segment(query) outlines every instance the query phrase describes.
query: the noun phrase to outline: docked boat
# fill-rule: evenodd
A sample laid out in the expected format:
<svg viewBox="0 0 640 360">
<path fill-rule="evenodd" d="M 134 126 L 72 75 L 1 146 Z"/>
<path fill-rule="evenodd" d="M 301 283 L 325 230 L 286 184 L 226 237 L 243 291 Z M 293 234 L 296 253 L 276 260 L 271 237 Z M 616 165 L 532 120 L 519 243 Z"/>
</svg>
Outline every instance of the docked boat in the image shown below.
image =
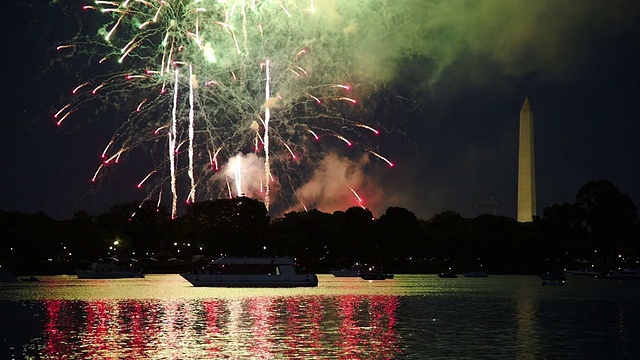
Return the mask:
<svg viewBox="0 0 640 360">
<path fill-rule="evenodd" d="M 590 277 L 594 277 L 602 275 L 603 274 L 599 271 L 591 269 L 585 269 L 583 270 L 565 270 L 564 273 L 567 274 L 575 276 Z"/>
<path fill-rule="evenodd" d="M 355 265 L 353 267 L 349 268 L 345 268 L 337 270 L 331 270 L 328 272 L 336 277 L 360 277 L 360 275 L 362 271 L 363 270 L 361 266 Z"/>
<path fill-rule="evenodd" d="M 564 286 L 566 283 L 566 281 L 564 280 L 543 280 L 542 283 L 543 286 Z"/>
<path fill-rule="evenodd" d="M 596 276 L 596 279 L 601 279 L 620 280 L 627 280 L 629 276 L 627 276 L 621 272 L 614 271 L 610 271 L 605 274 L 600 276 Z"/>
<path fill-rule="evenodd" d="M 371 270 L 367 271 L 364 271 L 360 273 L 360 278 L 364 279 L 365 280 L 378 280 L 393 279 L 395 275 L 378 270 Z"/>
<path fill-rule="evenodd" d="M 336 277 L 359 277 L 360 275 L 360 271 L 351 269 L 342 269 L 338 270 L 331 270 L 328 272 Z"/>
<path fill-rule="evenodd" d="M 619 280 L 636 279 L 640 279 L 640 269 L 634 268 L 625 268 L 624 270 L 620 271 L 611 270 L 604 274 L 597 276 L 596 275 L 596 279 L 608 279 Z"/>
<path fill-rule="evenodd" d="M 132 278 L 144 278 L 143 272 L 139 269 L 129 266 L 123 266 L 116 262 L 94 262 L 88 269 L 76 270 L 77 277 L 80 279 L 109 279 Z"/>
<path fill-rule="evenodd" d="M 289 257 L 261 258 L 233 258 L 229 257 L 216 260 L 200 270 L 179 274 L 195 287 L 314 287 L 318 285 L 318 279 L 316 275 L 300 267 Z"/>
<path fill-rule="evenodd" d="M 622 271 L 621 270 L 621 274 L 629 279 L 640 279 L 640 269 L 638 268 L 627 268 Z"/>
<path fill-rule="evenodd" d="M 539 274 L 540 279 L 547 281 L 565 281 L 566 279 L 566 275 L 562 272 L 545 272 L 547 273 Z"/>
</svg>

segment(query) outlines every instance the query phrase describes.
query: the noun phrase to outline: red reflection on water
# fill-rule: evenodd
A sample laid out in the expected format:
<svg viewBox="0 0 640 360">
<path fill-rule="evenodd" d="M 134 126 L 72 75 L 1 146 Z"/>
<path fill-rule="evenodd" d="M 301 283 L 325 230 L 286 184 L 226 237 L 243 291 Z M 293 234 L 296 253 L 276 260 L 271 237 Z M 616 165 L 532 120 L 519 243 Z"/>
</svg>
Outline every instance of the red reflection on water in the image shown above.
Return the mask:
<svg viewBox="0 0 640 360">
<path fill-rule="evenodd" d="M 77 350 L 77 344 L 82 341 L 83 334 L 82 327 L 78 325 L 83 323 L 82 319 L 82 313 L 77 312 L 82 307 L 82 302 L 77 301 L 55 300 L 45 300 L 44 305 L 48 316 L 48 320 L 44 328 L 44 348 L 43 353 L 51 358 L 66 358 L 71 354 L 75 354 Z"/>
<path fill-rule="evenodd" d="M 391 296 L 371 296 L 350 295 L 335 297 L 310 296 L 298 297 L 264 297 L 196 300 L 177 299 L 173 300 L 105 300 L 83 301 L 53 300 L 44 301 L 48 319 L 44 327 L 42 356 L 49 358 L 176 358 L 187 359 L 248 357 L 255 359 L 292 358 L 297 359 L 326 357 L 344 359 L 379 358 L 396 358 L 400 353 L 395 327 L 398 298 Z"/>
<path fill-rule="evenodd" d="M 96 301 L 91 303 L 85 304 L 87 314 L 85 323 L 86 327 L 85 336 L 93 340 L 92 346 L 87 349 L 89 358 L 101 356 L 105 352 L 109 351 L 110 347 L 107 336 L 112 325 L 110 322 L 110 310 L 104 301 Z"/>
<path fill-rule="evenodd" d="M 206 339 L 207 346 L 205 348 L 209 358 L 216 358 L 218 354 L 222 351 L 221 345 L 214 340 L 218 337 L 220 330 L 219 320 L 220 304 L 219 300 L 208 300 L 201 303 L 205 311 L 205 315 L 206 331 L 208 335 Z"/>
<path fill-rule="evenodd" d="M 194 325 L 197 319 L 194 310 L 186 300 L 174 300 L 172 301 L 163 301 L 159 304 L 164 312 L 164 313 L 157 321 L 160 326 L 157 332 L 157 340 L 159 344 L 156 349 L 152 349 L 171 359 L 185 358 L 185 354 L 189 351 L 188 346 L 185 350 L 185 345 L 190 344 L 201 340 L 201 336 L 195 332 Z"/>
<path fill-rule="evenodd" d="M 273 337 L 271 332 L 274 328 L 273 311 L 273 299 L 271 298 L 260 297 L 250 299 L 249 304 L 249 314 L 253 321 L 252 333 L 253 339 L 253 343 L 251 347 L 252 358 L 257 359 L 272 359 L 274 356 L 273 352 L 275 347 Z"/>
<path fill-rule="evenodd" d="M 394 327 L 398 298 L 391 296 L 361 296 L 350 295 L 339 298 L 338 310 L 342 320 L 340 331 L 341 337 L 337 344 L 344 350 L 340 353 L 340 359 L 368 358 L 374 356 L 378 358 L 393 358 L 399 354 L 400 350 L 397 340 L 397 335 Z"/>
<path fill-rule="evenodd" d="M 286 308 L 286 333 L 284 339 L 286 345 L 285 352 L 288 358 L 301 358 L 316 357 L 322 354 L 324 347 L 322 344 L 322 336 L 320 326 L 321 321 L 323 317 L 323 307 L 318 297 L 305 297 L 303 298 L 286 298 L 285 302 Z"/>
<path fill-rule="evenodd" d="M 45 307 L 47 311 L 49 320 L 45 326 L 45 331 L 47 335 L 45 347 L 49 350 L 46 354 L 53 356 L 66 353 L 70 349 L 63 349 L 65 342 L 62 341 L 65 333 L 58 329 L 58 323 L 62 302 L 58 300 L 47 300 L 45 303 Z"/>
<path fill-rule="evenodd" d="M 340 328 L 341 337 L 337 345 L 344 349 L 344 353 L 340 354 L 342 359 L 349 359 L 358 358 L 357 356 L 360 352 L 361 342 L 363 339 L 363 329 L 357 325 L 356 318 L 357 320 L 356 312 L 361 302 L 362 298 L 358 296 L 341 296 L 338 305 L 339 314 L 342 319 L 342 324 Z"/>
<path fill-rule="evenodd" d="M 398 301 L 398 297 L 382 296 L 372 296 L 370 302 L 370 315 L 371 337 L 373 340 L 374 350 L 381 353 L 386 352 L 390 354 L 395 353 L 397 354 L 401 351 L 397 342 L 397 334 L 395 328 L 396 318 L 395 314 L 397 309 Z"/>
<path fill-rule="evenodd" d="M 120 314 L 118 324 L 123 333 L 132 335 L 125 338 L 124 347 L 126 349 L 125 354 L 128 358 L 142 358 L 144 355 L 145 341 L 147 341 L 145 323 L 144 319 L 146 318 L 147 310 L 140 301 L 126 300 L 120 304 Z"/>
<path fill-rule="evenodd" d="M 65 358 L 71 355 L 77 358 L 108 358 L 113 357 L 138 358 L 145 357 L 145 351 L 149 346 L 148 341 L 157 331 L 157 319 L 153 316 L 158 314 L 144 303 L 133 300 L 127 300 L 116 302 L 101 300 L 88 302 L 57 300 L 47 300 L 45 304 L 49 319 L 44 330 L 44 344 L 43 355 L 53 358 Z"/>
</svg>

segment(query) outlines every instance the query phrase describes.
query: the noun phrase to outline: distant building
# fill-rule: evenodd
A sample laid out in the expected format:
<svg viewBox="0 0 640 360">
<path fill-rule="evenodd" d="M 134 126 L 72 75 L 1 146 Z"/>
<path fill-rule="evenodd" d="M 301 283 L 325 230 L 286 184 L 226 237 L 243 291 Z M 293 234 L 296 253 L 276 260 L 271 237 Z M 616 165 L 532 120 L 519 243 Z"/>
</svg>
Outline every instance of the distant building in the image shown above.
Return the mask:
<svg viewBox="0 0 640 360">
<path fill-rule="evenodd" d="M 534 120 L 528 97 L 526 97 L 520 112 L 519 149 L 518 180 L 517 222 L 531 222 L 536 214 L 535 166 L 534 145 Z"/>
</svg>

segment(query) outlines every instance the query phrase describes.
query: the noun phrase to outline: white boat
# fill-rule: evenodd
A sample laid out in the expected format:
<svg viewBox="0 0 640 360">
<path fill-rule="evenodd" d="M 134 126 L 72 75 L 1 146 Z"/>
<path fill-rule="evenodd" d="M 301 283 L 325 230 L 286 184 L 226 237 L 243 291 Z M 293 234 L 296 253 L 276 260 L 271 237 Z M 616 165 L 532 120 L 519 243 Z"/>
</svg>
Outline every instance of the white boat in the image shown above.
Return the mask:
<svg viewBox="0 0 640 360">
<path fill-rule="evenodd" d="M 338 270 L 331 270 L 328 272 L 336 277 L 359 277 L 360 275 L 360 271 L 355 269 L 342 269 Z"/>
<path fill-rule="evenodd" d="M 331 270 L 328 272 L 336 277 L 359 277 L 363 273 L 364 267 L 358 264 L 355 265 L 349 268 L 345 268 L 337 270 Z"/>
<path fill-rule="evenodd" d="M 624 276 L 630 279 L 640 279 L 640 269 L 638 268 L 626 268 L 620 273 Z"/>
<path fill-rule="evenodd" d="M 543 286 L 564 286 L 566 283 L 566 281 L 564 280 L 543 280 L 542 283 Z"/>
<path fill-rule="evenodd" d="M 601 276 L 597 276 L 594 278 L 599 279 L 605 279 L 622 280 L 626 280 L 629 278 L 628 277 L 620 272 L 614 271 L 612 270 Z"/>
<path fill-rule="evenodd" d="M 114 262 L 93 262 L 89 269 L 80 270 L 76 270 L 77 277 L 80 279 L 108 279 L 131 278 L 144 278 L 144 275 L 141 270 L 130 266 L 126 267 Z"/>
<path fill-rule="evenodd" d="M 565 270 L 564 272 L 565 274 L 569 274 L 574 276 L 593 277 L 599 276 L 602 275 L 602 272 L 596 270 L 590 269 L 586 269 L 582 270 Z"/>
<path fill-rule="evenodd" d="M 379 280 L 392 279 L 394 278 L 394 274 L 390 274 L 382 272 L 364 272 L 360 274 L 360 278 L 364 279 L 365 280 Z"/>
<path fill-rule="evenodd" d="M 545 272 L 547 273 L 539 274 L 539 277 L 543 280 L 548 281 L 552 281 L 556 280 L 561 281 L 566 281 L 566 275 L 562 272 Z"/>
<path fill-rule="evenodd" d="M 193 272 L 179 274 L 186 280 L 196 287 L 314 287 L 318 285 L 318 279 L 316 275 L 301 268 L 289 257 L 263 258 L 221 258 L 212 262 L 202 269 Z"/>
</svg>

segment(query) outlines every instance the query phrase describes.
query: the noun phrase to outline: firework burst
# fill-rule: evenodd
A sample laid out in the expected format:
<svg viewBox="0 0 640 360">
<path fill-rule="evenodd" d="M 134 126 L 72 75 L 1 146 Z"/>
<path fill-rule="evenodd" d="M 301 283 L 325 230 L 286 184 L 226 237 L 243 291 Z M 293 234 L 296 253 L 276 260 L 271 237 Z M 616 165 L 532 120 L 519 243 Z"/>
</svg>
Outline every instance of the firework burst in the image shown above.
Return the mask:
<svg viewBox="0 0 640 360">
<path fill-rule="evenodd" d="M 268 209 L 277 192 L 287 187 L 295 198 L 295 188 L 305 181 L 305 167 L 312 166 L 330 148 L 339 146 L 359 148 L 392 166 L 391 162 L 367 145 L 380 131 L 356 119 L 363 117 L 364 110 L 354 93 L 366 94 L 352 87 L 343 50 L 356 40 L 340 29 L 332 28 L 314 1 L 226 0 L 127 0 L 123 1 L 97 1 L 82 8 L 86 11 L 99 13 L 105 24 L 97 35 L 84 35 L 67 44 L 59 44 L 57 51 L 88 55 L 93 60 L 91 80 L 84 80 L 71 90 L 72 97 L 54 115 L 58 125 L 71 121 L 78 110 L 94 101 L 117 101 L 121 109 L 128 109 L 122 124 L 102 151 L 102 161 L 92 180 L 97 181 L 108 166 L 116 163 L 135 148 L 144 147 L 161 156 L 150 172 L 143 174 L 136 186 L 148 188 L 148 197 L 157 196 L 160 205 L 163 193 L 170 193 L 172 216 L 177 217 L 177 204 L 183 199 L 188 202 L 209 197 L 246 195 L 262 199 Z M 102 75 L 95 76 L 96 66 Z"/>
</svg>

